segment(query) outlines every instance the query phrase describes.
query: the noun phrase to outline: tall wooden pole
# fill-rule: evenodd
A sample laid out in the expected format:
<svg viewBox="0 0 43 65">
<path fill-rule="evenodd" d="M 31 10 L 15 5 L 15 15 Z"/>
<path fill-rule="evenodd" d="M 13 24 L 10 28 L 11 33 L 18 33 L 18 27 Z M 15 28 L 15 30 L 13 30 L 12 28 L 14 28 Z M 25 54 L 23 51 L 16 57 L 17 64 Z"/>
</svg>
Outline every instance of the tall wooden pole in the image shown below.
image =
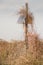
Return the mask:
<svg viewBox="0 0 43 65">
<path fill-rule="evenodd" d="M 28 38 L 27 34 L 28 30 L 28 3 L 26 3 L 26 13 L 25 24 L 25 39 L 26 47 L 26 51 L 28 48 Z"/>
</svg>

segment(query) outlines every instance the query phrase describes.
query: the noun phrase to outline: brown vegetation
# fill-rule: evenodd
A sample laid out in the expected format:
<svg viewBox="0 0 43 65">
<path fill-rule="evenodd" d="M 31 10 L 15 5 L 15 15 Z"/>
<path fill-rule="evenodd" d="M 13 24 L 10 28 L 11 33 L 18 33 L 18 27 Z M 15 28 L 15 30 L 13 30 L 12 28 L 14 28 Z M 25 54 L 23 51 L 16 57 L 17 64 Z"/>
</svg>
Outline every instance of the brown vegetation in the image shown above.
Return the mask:
<svg viewBox="0 0 43 65">
<path fill-rule="evenodd" d="M 29 33 L 28 38 L 28 50 L 26 52 L 26 46 L 24 41 L 15 41 L 9 42 L 2 40 L 0 40 L 0 65 L 43 65 L 43 41 L 39 40 L 37 36 L 36 34 L 36 36 L 33 34 Z"/>
</svg>

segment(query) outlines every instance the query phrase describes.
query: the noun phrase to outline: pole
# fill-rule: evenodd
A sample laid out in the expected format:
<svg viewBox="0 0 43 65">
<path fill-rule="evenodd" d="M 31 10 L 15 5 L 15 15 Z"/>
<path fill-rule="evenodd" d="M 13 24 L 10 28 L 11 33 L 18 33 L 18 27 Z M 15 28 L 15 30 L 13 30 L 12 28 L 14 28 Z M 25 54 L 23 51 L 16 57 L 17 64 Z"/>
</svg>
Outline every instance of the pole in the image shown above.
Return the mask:
<svg viewBox="0 0 43 65">
<path fill-rule="evenodd" d="M 27 34 L 28 30 L 28 3 L 26 3 L 26 13 L 25 24 L 25 39 L 26 47 L 26 51 L 28 48 L 28 38 Z"/>
</svg>

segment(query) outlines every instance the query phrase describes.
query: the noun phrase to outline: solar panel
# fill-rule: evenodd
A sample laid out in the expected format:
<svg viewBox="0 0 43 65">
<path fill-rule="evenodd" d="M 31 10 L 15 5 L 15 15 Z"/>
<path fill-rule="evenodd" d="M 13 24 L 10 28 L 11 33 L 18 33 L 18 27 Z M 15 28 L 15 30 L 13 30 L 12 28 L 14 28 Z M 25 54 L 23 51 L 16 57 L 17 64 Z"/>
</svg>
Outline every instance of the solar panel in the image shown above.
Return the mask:
<svg viewBox="0 0 43 65">
<path fill-rule="evenodd" d="M 25 23 L 25 17 L 23 16 L 19 16 L 18 21 L 17 22 L 21 24 Z"/>
</svg>

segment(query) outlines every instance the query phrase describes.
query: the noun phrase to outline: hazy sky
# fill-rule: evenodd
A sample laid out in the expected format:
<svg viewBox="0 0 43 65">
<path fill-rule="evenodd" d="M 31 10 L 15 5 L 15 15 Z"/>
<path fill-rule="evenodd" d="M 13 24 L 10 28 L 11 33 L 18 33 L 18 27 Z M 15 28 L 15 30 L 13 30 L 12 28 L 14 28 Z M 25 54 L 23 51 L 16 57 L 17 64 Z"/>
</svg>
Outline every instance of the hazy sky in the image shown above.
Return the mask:
<svg viewBox="0 0 43 65">
<path fill-rule="evenodd" d="M 18 40 L 23 39 L 23 31 L 24 33 L 23 29 L 23 25 L 17 23 L 17 19 L 18 19 L 17 13 L 21 6 L 22 8 L 25 4 L 26 0 L 0 0 L 0 38 L 3 39 L 7 40 L 14 39 L 20 39 Z M 43 0 L 28 0 L 30 11 L 33 12 L 34 20 L 35 25 L 35 29 L 40 36 L 43 37 Z"/>
</svg>

